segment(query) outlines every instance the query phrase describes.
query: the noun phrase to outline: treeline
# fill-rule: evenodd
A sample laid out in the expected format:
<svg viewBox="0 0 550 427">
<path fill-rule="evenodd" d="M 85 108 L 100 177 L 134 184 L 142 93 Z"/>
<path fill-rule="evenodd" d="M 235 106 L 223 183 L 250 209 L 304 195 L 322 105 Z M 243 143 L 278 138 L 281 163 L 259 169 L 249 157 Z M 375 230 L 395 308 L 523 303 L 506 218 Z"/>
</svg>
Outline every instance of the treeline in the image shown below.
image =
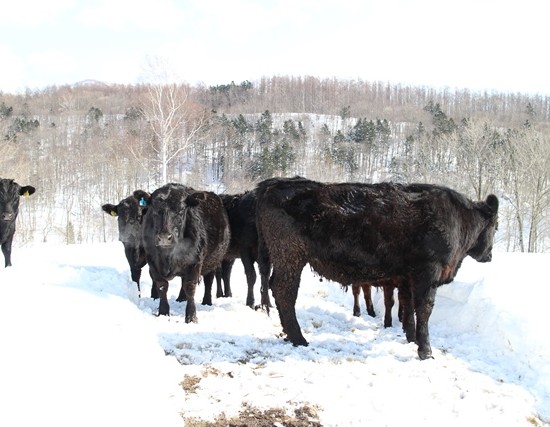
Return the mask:
<svg viewBox="0 0 550 427">
<path fill-rule="evenodd" d="M 324 181 L 420 181 L 448 185 L 478 200 L 493 192 L 501 198 L 499 246 L 508 251 L 544 251 L 550 248 L 549 208 L 550 142 L 550 97 L 497 93 L 477 93 L 354 81 L 324 80 L 311 77 L 273 77 L 254 82 L 229 83 L 210 87 L 168 84 L 126 86 L 91 83 L 50 88 L 21 95 L 0 94 L 0 176 L 38 187 L 37 194 L 23 202 L 17 241 L 60 241 L 72 243 L 116 240 L 116 222 L 102 214 L 100 207 L 104 202 L 117 202 L 138 188 L 151 191 L 166 182 L 181 182 L 197 188 L 232 193 L 251 189 L 258 180 L 273 176 L 288 176 L 297 174 Z"/>
</svg>

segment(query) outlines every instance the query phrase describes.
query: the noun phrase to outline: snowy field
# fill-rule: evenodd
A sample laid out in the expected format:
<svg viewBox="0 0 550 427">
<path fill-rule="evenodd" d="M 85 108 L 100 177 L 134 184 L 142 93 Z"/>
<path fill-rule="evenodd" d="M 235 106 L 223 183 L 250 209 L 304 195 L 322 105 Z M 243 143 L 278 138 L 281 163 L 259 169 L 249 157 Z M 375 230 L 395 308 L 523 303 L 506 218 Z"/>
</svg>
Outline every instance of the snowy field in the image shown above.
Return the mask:
<svg viewBox="0 0 550 427">
<path fill-rule="evenodd" d="M 278 337 L 281 330 L 277 312 L 253 311 L 245 306 L 246 286 L 241 261 L 236 262 L 232 279 L 233 299 L 215 299 L 212 307 L 201 306 L 203 286 L 197 288 L 199 324 L 184 324 L 184 305 L 174 301 L 179 289 L 179 279 L 172 281 L 170 290 L 172 317 L 156 317 L 157 302 L 148 298 L 151 282 L 146 267 L 143 273 L 141 300 L 131 280 L 120 242 L 96 245 L 15 247 L 12 268 L 0 269 L 0 426 L 183 426 L 186 418 L 213 420 L 224 412 L 229 418 L 243 409 L 243 405 L 260 409 L 314 407 L 322 426 L 550 426 L 550 343 L 547 314 L 549 293 L 548 270 L 550 254 L 515 254 L 495 253 L 491 264 L 479 264 L 467 257 L 454 283 L 440 287 L 430 325 L 434 360 L 419 361 L 415 345 L 406 342 L 394 308 L 394 328 L 382 328 L 383 303 L 381 291 L 374 294 L 377 318 L 368 317 L 362 300 L 362 317 L 352 317 L 352 295 L 333 283 L 322 281 L 304 269 L 297 307 L 298 318 L 310 347 L 295 348 Z M 255 295 L 259 301 L 259 283 Z"/>
</svg>

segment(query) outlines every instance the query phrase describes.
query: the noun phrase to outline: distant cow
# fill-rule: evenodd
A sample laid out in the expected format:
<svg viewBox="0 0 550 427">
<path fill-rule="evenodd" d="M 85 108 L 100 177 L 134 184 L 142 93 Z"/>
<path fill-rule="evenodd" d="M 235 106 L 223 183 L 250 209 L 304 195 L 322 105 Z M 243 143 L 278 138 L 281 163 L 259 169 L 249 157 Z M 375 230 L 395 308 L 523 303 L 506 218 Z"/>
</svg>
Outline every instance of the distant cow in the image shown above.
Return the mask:
<svg viewBox="0 0 550 427">
<path fill-rule="evenodd" d="M 16 221 L 19 211 L 20 196 L 30 196 L 35 192 L 35 188 L 31 186 L 21 186 L 12 179 L 8 179 L 0 178 L 0 242 L 5 261 L 5 267 L 11 266 L 11 252 L 13 239 L 16 228 Z"/>
<path fill-rule="evenodd" d="M 230 275 L 235 259 L 240 258 L 244 267 L 248 288 L 246 303 L 247 306 L 254 308 L 254 286 L 257 278 L 254 263 L 257 262 L 258 252 L 258 237 L 256 223 L 256 192 L 255 190 L 233 195 L 220 195 L 228 216 L 230 226 L 231 236 L 229 247 L 223 261 L 221 272 L 224 284 L 224 290 L 218 285 L 217 297 L 231 296 Z M 266 292 L 262 294 L 262 302 L 267 305 L 270 305 L 268 293 Z"/>
<path fill-rule="evenodd" d="M 402 185 L 389 183 L 373 184 L 350 183 L 325 184 L 297 177 L 288 179 L 275 178 L 264 181 L 258 185 L 257 217 L 261 252 L 266 248 L 273 270 L 270 282 L 284 332 L 294 345 L 308 345 L 297 322 L 295 308 L 301 272 L 306 263 L 322 276 L 345 285 L 389 279 L 400 281 L 400 301 L 404 306 L 403 321 L 408 341 L 416 341 L 420 360 L 431 357 L 428 323 L 434 303 L 437 287 L 452 281 L 463 259 L 468 255 L 480 262 L 491 261 L 493 240 L 497 224 L 498 198 L 491 194 L 485 201 L 475 202 L 448 188 L 424 184 Z M 412 310 L 408 307 L 413 307 L 416 314 L 416 329 Z"/>
<path fill-rule="evenodd" d="M 382 287 L 384 294 L 384 304 L 385 308 L 384 323 L 384 327 L 392 327 L 392 309 L 395 303 L 394 294 L 394 289 L 399 286 L 395 281 L 389 280 L 381 280 L 383 281 L 378 281 L 359 284 L 352 284 L 352 292 L 354 300 L 353 311 L 353 315 L 359 317 L 361 314 L 359 299 L 360 292 L 363 291 L 366 306 L 368 315 L 372 317 L 376 316 L 372 299 L 372 287 Z M 402 321 L 403 306 L 399 304 L 398 315 L 399 320 Z"/>
<path fill-rule="evenodd" d="M 118 205 L 106 204 L 102 205 L 102 210 L 114 217 L 117 217 L 119 234 L 119 239 L 123 244 L 126 257 L 130 268 L 131 278 L 137 285 L 138 291 L 141 297 L 140 282 L 141 272 L 147 261 L 144 247 L 142 243 L 142 221 L 147 209 L 145 203 L 145 198 L 141 201 L 132 195 L 120 201 Z M 151 297 L 156 298 L 156 288 L 152 288 Z"/>
<path fill-rule="evenodd" d="M 182 291 L 187 301 L 185 323 L 197 321 L 194 297 L 196 287 L 201 275 L 208 275 L 212 277 L 215 271 L 221 264 L 228 247 L 230 239 L 229 222 L 221 200 L 216 194 L 209 192 L 200 192 L 180 184 L 167 184 L 154 191 L 150 196 L 139 190 L 133 193 L 137 199 L 145 198 L 149 210 L 145 217 L 142 231 L 145 250 L 151 278 L 159 293 L 159 315 L 169 315 L 169 306 L 167 298 L 168 282 L 176 276 L 182 277 Z"/>
</svg>

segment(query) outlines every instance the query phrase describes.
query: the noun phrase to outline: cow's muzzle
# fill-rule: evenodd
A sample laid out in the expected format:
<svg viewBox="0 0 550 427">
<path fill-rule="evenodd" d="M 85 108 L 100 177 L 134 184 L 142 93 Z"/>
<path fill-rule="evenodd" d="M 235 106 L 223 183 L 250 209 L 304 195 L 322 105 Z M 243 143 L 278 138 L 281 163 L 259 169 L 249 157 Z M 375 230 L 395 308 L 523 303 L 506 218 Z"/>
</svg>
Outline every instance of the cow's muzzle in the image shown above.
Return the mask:
<svg viewBox="0 0 550 427">
<path fill-rule="evenodd" d="M 484 263 L 493 261 L 492 260 L 492 253 L 488 253 L 479 259 L 478 262 Z"/>
<path fill-rule="evenodd" d="M 173 246 L 175 241 L 174 236 L 173 234 L 169 233 L 164 233 L 156 236 L 156 246 L 161 247 L 166 247 Z"/>
<path fill-rule="evenodd" d="M 1 218 L 4 221 L 11 221 L 13 220 L 15 216 L 13 212 L 3 212 Z"/>
</svg>

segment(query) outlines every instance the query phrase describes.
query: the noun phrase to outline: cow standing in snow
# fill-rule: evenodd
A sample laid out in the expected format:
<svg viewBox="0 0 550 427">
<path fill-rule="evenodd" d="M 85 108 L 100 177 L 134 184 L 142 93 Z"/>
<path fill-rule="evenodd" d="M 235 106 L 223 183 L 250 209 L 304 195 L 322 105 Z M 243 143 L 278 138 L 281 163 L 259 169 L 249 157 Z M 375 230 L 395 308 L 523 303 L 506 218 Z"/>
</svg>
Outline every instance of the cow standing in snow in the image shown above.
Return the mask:
<svg viewBox="0 0 550 427">
<path fill-rule="evenodd" d="M 0 242 L 5 261 L 5 267 L 11 266 L 11 254 L 13 238 L 16 228 L 16 221 L 19 211 L 20 196 L 30 196 L 35 192 L 35 188 L 29 185 L 25 186 L 18 185 L 13 179 L 8 179 L 0 178 Z"/>
<path fill-rule="evenodd" d="M 123 244 L 126 257 L 130 268 L 131 278 L 137 285 L 138 291 L 141 296 L 140 284 L 140 280 L 142 268 L 146 265 L 146 259 L 145 250 L 142 241 L 142 221 L 146 211 L 145 199 L 139 200 L 132 195 L 120 201 L 117 205 L 109 204 L 104 204 L 101 209 L 108 214 L 117 218 L 118 223 L 119 239 Z M 153 285 L 150 297 L 157 298 L 156 290 Z"/>
<path fill-rule="evenodd" d="M 307 263 L 322 276 L 345 285 L 383 280 L 397 281 L 400 285 L 400 304 L 403 300 L 403 323 L 408 341 L 416 341 L 420 360 L 431 357 L 428 323 L 434 304 L 437 287 L 452 281 L 464 258 L 468 255 L 480 262 L 491 261 L 493 240 L 497 224 L 498 198 L 490 194 L 485 201 L 474 202 L 457 192 L 445 187 L 424 184 L 402 185 L 389 183 L 371 184 L 353 183 L 325 184 L 298 177 L 288 179 L 276 178 L 263 181 L 257 185 L 257 221 L 260 244 L 260 262 L 268 259 L 273 268 L 270 283 L 284 332 L 294 345 L 308 345 L 297 321 L 295 307 L 302 269 Z M 416 326 L 411 308 L 415 308 Z"/>
<path fill-rule="evenodd" d="M 168 315 L 170 310 L 167 298 L 168 282 L 176 276 L 182 277 L 182 292 L 187 300 L 185 319 L 186 323 L 197 321 L 194 297 L 196 287 L 201 275 L 213 276 L 216 269 L 220 267 L 230 241 L 230 234 L 228 218 L 220 197 L 210 192 L 198 191 L 180 184 L 167 184 L 157 189 L 149 196 L 144 192 L 139 190 L 133 193 L 137 199 L 145 198 L 149 211 L 145 217 L 142 231 L 143 241 L 150 273 L 153 283 L 157 288 L 160 300 L 159 307 L 159 315 Z"/>
<path fill-rule="evenodd" d="M 256 224 L 256 192 L 253 190 L 237 194 L 231 195 L 221 194 L 220 197 L 227 212 L 230 226 L 231 238 L 229 246 L 222 263 L 221 274 L 224 285 L 224 289 L 221 288 L 219 280 L 218 284 L 217 297 L 226 296 L 231 296 L 230 276 L 235 259 L 240 258 L 244 268 L 248 288 L 246 301 L 246 305 L 255 309 L 254 287 L 257 277 L 254 265 L 258 257 L 258 236 Z M 262 305 L 270 306 L 269 296 L 266 289 L 262 289 Z"/>
</svg>

